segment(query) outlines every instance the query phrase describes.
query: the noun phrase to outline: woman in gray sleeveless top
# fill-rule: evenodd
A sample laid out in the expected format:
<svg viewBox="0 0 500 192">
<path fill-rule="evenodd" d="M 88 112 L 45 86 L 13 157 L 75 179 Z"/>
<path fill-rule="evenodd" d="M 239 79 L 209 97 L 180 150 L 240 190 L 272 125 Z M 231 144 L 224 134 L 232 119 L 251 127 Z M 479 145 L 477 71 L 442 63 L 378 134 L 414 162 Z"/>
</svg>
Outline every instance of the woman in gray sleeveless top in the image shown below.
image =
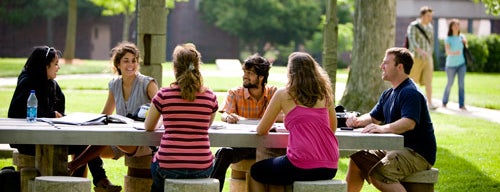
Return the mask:
<svg viewBox="0 0 500 192">
<path fill-rule="evenodd" d="M 143 104 L 149 104 L 158 90 L 158 85 L 154 78 L 140 74 L 139 69 L 139 50 L 133 43 L 127 42 L 122 42 L 112 49 L 112 56 L 111 60 L 113 64 L 113 70 L 118 76 L 113 79 L 109 82 L 109 92 L 107 100 L 102 113 L 110 115 L 116 110 L 116 114 L 124 116 L 131 115 Z M 152 154 L 151 149 L 147 146 L 89 146 L 87 150 L 68 164 L 68 169 L 71 171 L 86 164 L 90 160 L 100 155 L 102 157 L 109 157 L 117 159 L 124 155 L 135 156 L 143 156 Z"/>
</svg>

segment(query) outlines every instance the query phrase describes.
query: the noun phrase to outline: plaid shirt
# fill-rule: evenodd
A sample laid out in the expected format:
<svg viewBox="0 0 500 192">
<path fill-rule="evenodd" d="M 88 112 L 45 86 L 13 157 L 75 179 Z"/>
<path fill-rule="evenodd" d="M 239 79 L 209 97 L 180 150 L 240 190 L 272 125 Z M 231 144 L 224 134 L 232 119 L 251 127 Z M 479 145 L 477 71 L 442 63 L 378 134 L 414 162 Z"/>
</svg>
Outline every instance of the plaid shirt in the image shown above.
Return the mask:
<svg viewBox="0 0 500 192">
<path fill-rule="evenodd" d="M 224 104 L 222 109 L 220 112 L 234 113 L 242 117 L 250 119 L 258 119 L 262 118 L 267 106 L 270 102 L 271 98 L 277 90 L 277 87 L 273 86 L 265 86 L 263 95 L 261 99 L 257 101 L 255 98 L 251 97 L 247 88 L 240 87 L 233 89 L 229 90 Z"/>
<path fill-rule="evenodd" d="M 407 32 L 409 41 L 409 48 L 413 53 L 416 57 L 422 58 L 422 55 L 417 52 L 416 51 L 417 47 L 423 50 L 432 56 L 433 50 L 434 35 L 433 28 L 432 24 L 430 22 L 428 25 L 424 26 L 421 24 L 420 19 L 418 19 L 414 21 L 408 26 Z M 418 24 L 424 30 L 429 38 L 429 42 L 422 33 L 415 25 L 417 25 Z"/>
</svg>

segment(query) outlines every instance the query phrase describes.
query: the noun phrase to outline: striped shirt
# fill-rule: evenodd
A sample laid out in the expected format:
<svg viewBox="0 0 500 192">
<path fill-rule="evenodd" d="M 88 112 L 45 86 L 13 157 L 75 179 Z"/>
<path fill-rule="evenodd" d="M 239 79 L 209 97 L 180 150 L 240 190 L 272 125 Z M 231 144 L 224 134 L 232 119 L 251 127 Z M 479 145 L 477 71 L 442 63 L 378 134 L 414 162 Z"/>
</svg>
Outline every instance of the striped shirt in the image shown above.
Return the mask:
<svg viewBox="0 0 500 192">
<path fill-rule="evenodd" d="M 206 91 L 202 93 L 197 93 L 195 101 L 188 101 L 181 98 L 181 93 L 179 87 L 175 85 L 170 87 L 161 89 L 151 101 L 162 115 L 165 131 L 161 139 L 159 151 L 156 153 L 154 161 L 159 161 L 160 168 L 169 169 L 196 169 L 200 170 L 209 168 L 212 164 L 213 158 L 210 148 L 210 143 L 208 133 L 211 115 L 218 110 L 218 104 L 216 96 L 212 91 Z"/>
<path fill-rule="evenodd" d="M 225 102 L 224 106 L 220 112 L 234 113 L 242 117 L 250 119 L 260 119 L 263 115 L 270 100 L 274 94 L 277 90 L 277 87 L 273 86 L 265 86 L 263 95 L 261 99 L 257 100 L 250 95 L 248 88 L 240 87 L 233 89 L 229 90 Z"/>
<path fill-rule="evenodd" d="M 430 23 L 424 26 L 421 24 L 420 19 L 418 19 L 414 21 L 408 26 L 407 31 L 409 42 L 409 48 L 415 56 L 415 57 L 422 58 L 423 56 L 415 50 L 419 48 L 428 53 L 429 56 L 432 56 L 433 51 L 434 33 L 432 24 Z M 414 25 L 418 25 L 417 24 L 424 30 L 429 40 L 427 40 L 420 30 Z"/>
</svg>

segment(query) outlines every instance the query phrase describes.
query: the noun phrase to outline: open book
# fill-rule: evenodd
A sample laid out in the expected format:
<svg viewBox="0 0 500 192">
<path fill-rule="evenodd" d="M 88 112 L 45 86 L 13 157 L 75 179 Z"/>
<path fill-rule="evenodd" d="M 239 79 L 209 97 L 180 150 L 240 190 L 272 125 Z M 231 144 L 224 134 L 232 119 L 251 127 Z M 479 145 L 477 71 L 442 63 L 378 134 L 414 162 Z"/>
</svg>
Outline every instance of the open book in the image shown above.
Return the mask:
<svg viewBox="0 0 500 192">
<path fill-rule="evenodd" d="M 52 124 L 59 124 L 82 125 L 105 125 L 109 123 L 121 123 L 126 124 L 135 122 L 133 120 L 123 116 L 119 115 L 111 115 L 101 114 L 89 113 L 77 112 L 65 116 L 61 118 L 38 118 L 38 121 L 46 122 Z"/>
</svg>

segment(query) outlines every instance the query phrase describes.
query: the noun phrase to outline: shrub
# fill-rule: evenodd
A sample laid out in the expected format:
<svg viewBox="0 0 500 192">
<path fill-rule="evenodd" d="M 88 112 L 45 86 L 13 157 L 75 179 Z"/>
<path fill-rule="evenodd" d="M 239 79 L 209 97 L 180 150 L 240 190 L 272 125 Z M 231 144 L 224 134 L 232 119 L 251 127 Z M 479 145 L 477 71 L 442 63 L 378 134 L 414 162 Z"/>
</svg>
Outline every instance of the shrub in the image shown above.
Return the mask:
<svg viewBox="0 0 500 192">
<path fill-rule="evenodd" d="M 488 57 L 487 58 L 487 64 L 485 67 L 484 71 L 487 72 L 500 72 L 500 35 L 496 34 L 493 34 L 486 37 L 485 38 L 485 43 L 487 46 L 488 52 L 490 53 Z"/>
<path fill-rule="evenodd" d="M 474 35 L 469 34 L 465 34 L 467 40 L 469 49 L 474 59 L 474 63 L 470 65 L 467 66 L 467 70 L 473 72 L 485 72 L 486 64 L 487 64 L 489 55 L 488 46 L 485 41 L 485 39 Z"/>
</svg>

